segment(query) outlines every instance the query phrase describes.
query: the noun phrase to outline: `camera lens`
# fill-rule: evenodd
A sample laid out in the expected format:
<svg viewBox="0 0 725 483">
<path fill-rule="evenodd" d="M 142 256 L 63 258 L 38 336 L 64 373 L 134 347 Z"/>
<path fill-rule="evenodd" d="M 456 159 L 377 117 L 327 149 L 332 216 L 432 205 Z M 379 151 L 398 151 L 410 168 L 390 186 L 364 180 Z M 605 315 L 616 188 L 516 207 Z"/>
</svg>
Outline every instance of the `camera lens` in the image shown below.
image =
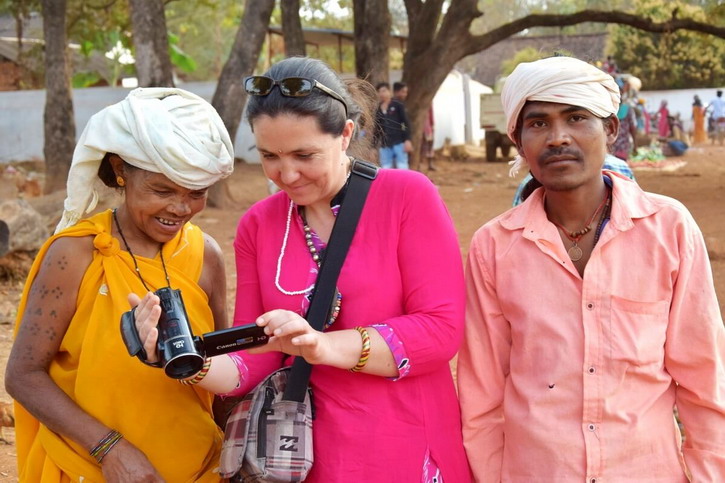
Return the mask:
<svg viewBox="0 0 725 483">
<path fill-rule="evenodd" d="M 186 353 L 178 356 L 168 362 L 164 367 L 165 372 L 167 376 L 176 379 L 182 379 L 190 377 L 196 374 L 202 369 L 204 362 L 204 358 L 197 354 Z"/>
</svg>

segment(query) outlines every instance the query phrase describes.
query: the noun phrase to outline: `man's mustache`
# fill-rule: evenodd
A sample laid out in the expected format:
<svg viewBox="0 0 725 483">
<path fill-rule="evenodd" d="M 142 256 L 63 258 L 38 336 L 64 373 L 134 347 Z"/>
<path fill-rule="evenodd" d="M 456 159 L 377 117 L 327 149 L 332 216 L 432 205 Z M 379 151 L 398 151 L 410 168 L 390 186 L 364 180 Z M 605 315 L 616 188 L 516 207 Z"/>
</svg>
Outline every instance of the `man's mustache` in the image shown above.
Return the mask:
<svg viewBox="0 0 725 483">
<path fill-rule="evenodd" d="M 545 151 L 540 154 L 537 158 L 537 162 L 540 164 L 546 163 L 546 161 L 555 156 L 559 157 L 564 156 L 572 157 L 577 159 L 582 159 L 582 152 L 574 148 L 561 146 L 559 147 L 549 148 Z"/>
</svg>

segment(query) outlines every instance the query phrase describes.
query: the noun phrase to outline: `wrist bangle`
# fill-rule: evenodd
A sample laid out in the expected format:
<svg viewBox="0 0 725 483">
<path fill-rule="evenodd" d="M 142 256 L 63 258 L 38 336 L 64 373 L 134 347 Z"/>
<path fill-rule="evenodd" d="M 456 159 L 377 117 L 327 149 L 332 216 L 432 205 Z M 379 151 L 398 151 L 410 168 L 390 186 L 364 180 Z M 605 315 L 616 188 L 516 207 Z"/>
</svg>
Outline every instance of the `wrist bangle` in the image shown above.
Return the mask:
<svg viewBox="0 0 725 483">
<path fill-rule="evenodd" d="M 117 430 L 111 430 L 108 434 L 101 439 L 94 448 L 89 451 L 90 455 L 96 460 L 98 464 L 101 464 L 103 459 L 108 453 L 123 437 Z"/>
<path fill-rule="evenodd" d="M 358 326 L 354 328 L 360 333 L 362 340 L 362 348 L 361 352 L 360 357 L 357 363 L 353 368 L 349 369 L 352 372 L 358 372 L 362 370 L 368 362 L 371 349 L 371 344 L 370 337 L 366 329 Z"/>
<path fill-rule="evenodd" d="M 184 385 L 196 385 L 204 379 L 208 373 L 211 366 L 212 358 L 207 357 L 204 363 L 202 368 L 193 378 L 187 379 L 179 380 L 180 383 Z"/>
</svg>

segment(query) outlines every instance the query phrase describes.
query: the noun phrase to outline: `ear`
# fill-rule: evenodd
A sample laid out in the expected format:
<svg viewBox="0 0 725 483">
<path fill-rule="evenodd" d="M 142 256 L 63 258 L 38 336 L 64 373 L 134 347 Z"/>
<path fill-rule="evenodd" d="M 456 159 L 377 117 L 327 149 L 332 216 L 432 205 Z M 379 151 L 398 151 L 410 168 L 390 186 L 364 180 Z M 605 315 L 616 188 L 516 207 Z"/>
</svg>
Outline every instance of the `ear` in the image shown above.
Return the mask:
<svg viewBox="0 0 725 483">
<path fill-rule="evenodd" d="M 353 135 L 355 131 L 355 125 L 352 120 L 348 119 L 345 123 L 341 136 L 342 136 L 342 151 L 345 152 L 349 148 Z"/>
<path fill-rule="evenodd" d="M 115 154 L 109 155 L 109 161 L 113 169 L 115 176 L 125 177 L 124 161 L 121 157 Z"/>
<path fill-rule="evenodd" d="M 605 131 L 607 138 L 607 145 L 613 145 L 617 138 L 619 130 L 620 124 L 619 120 L 615 115 L 612 115 L 603 122 Z"/>
</svg>

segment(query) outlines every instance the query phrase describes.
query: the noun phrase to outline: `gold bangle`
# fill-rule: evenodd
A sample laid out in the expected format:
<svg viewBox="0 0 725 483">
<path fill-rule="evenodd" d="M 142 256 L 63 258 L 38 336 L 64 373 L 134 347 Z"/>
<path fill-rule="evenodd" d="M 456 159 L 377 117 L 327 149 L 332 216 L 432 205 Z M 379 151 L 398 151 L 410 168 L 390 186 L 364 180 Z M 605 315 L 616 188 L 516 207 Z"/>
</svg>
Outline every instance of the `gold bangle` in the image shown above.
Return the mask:
<svg viewBox="0 0 725 483">
<path fill-rule="evenodd" d="M 193 378 L 187 379 L 180 379 L 179 382 L 184 385 L 195 385 L 202 381 L 209 371 L 211 366 L 212 358 L 207 357 L 204 363 L 202 368 Z"/>
<path fill-rule="evenodd" d="M 358 372 L 362 370 L 368 362 L 371 349 L 371 344 L 370 337 L 366 329 L 358 326 L 354 328 L 360 333 L 362 340 L 362 348 L 361 352 L 360 357 L 357 363 L 353 368 L 349 369 L 352 372 Z"/>
</svg>

